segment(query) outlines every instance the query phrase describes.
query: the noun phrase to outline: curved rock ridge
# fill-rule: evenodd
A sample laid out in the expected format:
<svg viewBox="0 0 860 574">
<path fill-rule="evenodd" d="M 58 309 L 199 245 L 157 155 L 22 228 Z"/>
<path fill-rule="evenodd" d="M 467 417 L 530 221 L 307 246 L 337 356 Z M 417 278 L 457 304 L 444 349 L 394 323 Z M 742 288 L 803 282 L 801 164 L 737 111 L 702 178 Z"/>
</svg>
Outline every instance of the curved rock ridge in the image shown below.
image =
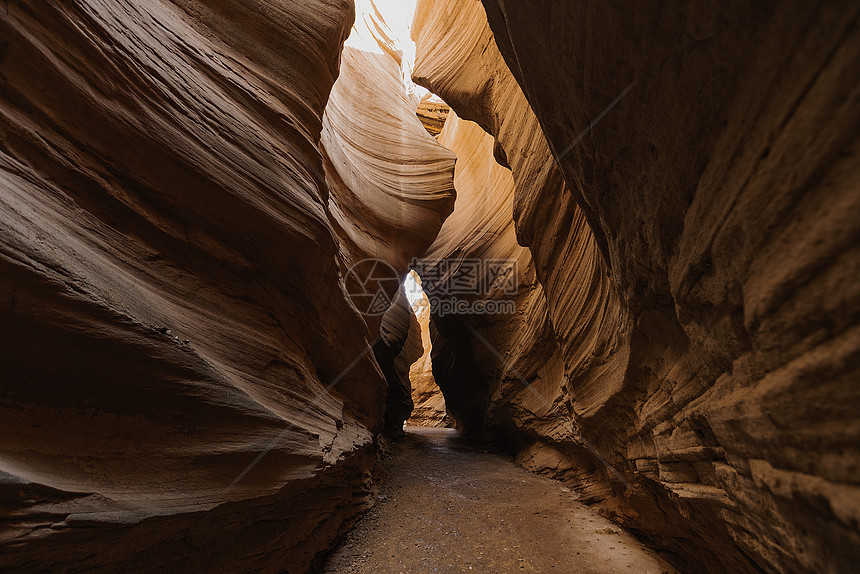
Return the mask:
<svg viewBox="0 0 860 574">
<path fill-rule="evenodd" d="M 461 119 L 452 110 L 439 137 L 441 143 L 456 153 L 458 158 L 454 181 L 458 196 L 456 209 L 442 227 L 436 240 L 419 263 L 419 273 L 431 304 L 432 364 L 433 377 L 445 396 L 447 409 L 466 432 L 480 434 L 491 397 L 506 408 L 517 409 L 516 402 L 541 400 L 542 394 L 520 384 L 520 377 L 535 378 L 553 351 L 545 297 L 537 280 L 529 251 L 517 244 L 512 216 L 515 186 L 510 170 L 496 163 L 493 155 L 494 139 L 475 123 Z M 500 308 L 498 313 L 480 313 L 459 309 L 455 305 L 477 303 L 499 305 L 513 303 L 513 309 Z"/>
<path fill-rule="evenodd" d="M 15 0 L 0 10 L 0 571 L 249 571 L 301 573 L 373 501 L 382 429 L 397 435 L 407 417 L 438 425 L 447 411 L 464 432 L 508 446 L 524 467 L 561 478 L 608 515 L 658 546 L 679 568 L 691 572 L 849 572 L 860 560 L 860 288 L 856 279 L 860 265 L 860 85 L 860 6 L 855 2 L 638 3 L 573 0 L 419 0 L 403 0 L 388 21 L 370 0 L 186 0 Z M 423 280 L 431 313 L 414 316 L 401 283 L 412 264 Z M 450 113 L 416 88 L 412 78 L 450 104 Z"/>
<path fill-rule="evenodd" d="M 339 68 L 341 47 L 354 19 L 351 1 L 81 0 L 72 3 L 22 0 L 0 10 L 0 179 L 0 497 L 0 569 L 51 570 L 69 566 L 93 570 L 224 569 L 300 572 L 367 503 L 376 462 L 374 433 L 382 429 L 387 385 L 371 351 L 376 325 L 366 323 L 348 297 L 342 277 L 355 257 L 377 256 L 405 270 L 405 261 L 423 251 L 450 206 L 452 157 L 431 139 L 415 116 L 416 99 L 375 100 L 382 116 L 411 115 L 411 129 L 376 124 L 373 133 L 400 140 L 401 147 L 375 147 L 356 137 L 354 188 L 326 183 L 338 156 L 328 145 L 325 169 L 320 149 L 323 113 Z M 373 242 L 360 238 L 330 208 L 349 204 L 372 223 Z M 348 102 L 338 96 L 326 121 L 327 129 L 354 136 L 356 117 L 344 118 Z M 343 57 L 347 82 L 367 55 L 353 51 Z M 386 58 L 377 82 L 397 71 Z M 419 155 L 432 158 L 418 168 L 410 164 Z M 414 144 L 417 155 L 397 153 Z"/>
<path fill-rule="evenodd" d="M 403 81 L 412 63 L 402 57 L 405 48 L 385 33 L 387 26 L 371 0 L 367 0 L 366 10 L 350 38 L 350 44 L 363 46 L 359 49 L 348 44 L 343 51 L 340 76 L 334 86 L 323 120 L 322 145 L 326 159 L 326 175 L 329 187 L 329 209 L 347 253 L 346 260 L 358 261 L 369 257 L 383 261 L 405 277 L 412 258 L 423 253 L 432 242 L 444 220 L 453 211 L 454 199 L 453 174 L 455 156 L 428 134 L 416 114 L 420 100 L 413 87 Z"/>
<path fill-rule="evenodd" d="M 411 395 L 414 407 L 406 424 L 413 426 L 440 427 L 451 427 L 453 422 L 447 412 L 444 397 L 433 377 L 431 354 L 432 350 L 430 302 L 422 290 L 420 299 L 414 301 L 412 309 L 417 318 L 421 335 L 422 353 L 419 359 L 410 367 L 409 376 L 411 384 Z M 415 282 L 420 288 L 420 277 Z"/>
<path fill-rule="evenodd" d="M 335 83 L 323 119 L 321 146 L 325 162 L 329 212 L 341 243 L 341 259 L 349 293 L 361 288 L 354 280 L 362 281 L 369 262 L 381 262 L 374 268 L 386 270 L 393 279 L 379 284 L 393 303 L 384 316 L 373 312 L 365 317 L 370 337 L 378 334 L 373 343 L 375 356 L 388 382 L 384 428 L 397 436 L 413 408 L 409 375 L 410 366 L 422 356 L 420 328 L 400 285 L 413 259 L 425 251 L 454 207 L 453 173 L 456 156 L 437 142 L 425 129 L 416 112 L 421 100 L 410 78 L 414 46 L 406 33 L 395 31 L 398 24 L 408 30 L 408 20 L 388 25 L 372 0 L 358 3 L 358 21 L 343 50 L 340 75 Z"/>
<path fill-rule="evenodd" d="M 463 337 L 454 353 L 434 346 L 434 375 L 442 388 L 456 358 L 480 374 L 484 399 L 465 414 L 458 396 L 446 394 L 449 411 L 517 447 L 522 465 L 567 479 L 609 514 L 674 553 L 674 562 L 691 572 L 848 571 L 858 558 L 857 419 L 857 394 L 860 298 L 851 277 L 858 267 L 857 135 L 859 90 L 849 79 L 858 63 L 857 7 L 846 1 L 823 7 L 799 3 L 725 6 L 716 11 L 680 1 L 658 11 L 649 5 L 484 1 L 496 43 L 478 2 L 421 0 L 415 20 L 416 81 L 443 97 L 459 116 L 475 120 L 496 139 L 495 157 L 513 170 L 517 237 L 530 251 L 549 311 L 551 350 L 531 355 L 554 374 L 534 380 L 535 367 L 515 370 L 544 400 L 516 401 L 510 377 L 494 375 L 475 354 L 476 336 Z M 490 324 L 477 331 L 515 368 L 520 356 L 510 351 L 512 324 L 494 317 L 465 317 L 449 329 L 433 316 L 442 334 L 470 331 L 461 325 Z M 465 232 L 461 257 L 484 253 L 479 228 Z M 526 328 L 518 327 L 521 345 L 540 347 Z M 435 244 L 448 253 L 458 240 L 444 241 L 445 226 Z M 547 337 L 538 318 L 527 321 L 539 338 Z"/>
<path fill-rule="evenodd" d="M 423 352 L 421 327 L 408 301 L 403 287 L 401 287 L 382 319 L 380 329 L 380 337 L 374 347 L 377 360 L 388 382 L 388 392 L 386 400 L 385 429 L 392 437 L 403 436 L 403 425 L 413 411 L 412 389 L 410 375 L 410 367 L 422 357 Z"/>
<path fill-rule="evenodd" d="M 480 3 L 420 2 L 413 31 L 418 46 L 414 79 L 443 96 L 457 112 L 469 114 L 489 132 L 496 134 L 495 139 L 472 125 L 473 139 L 484 140 L 477 159 L 440 135 L 440 141 L 459 155 L 455 183 L 462 196 L 463 174 L 482 165 L 505 180 L 504 184 L 476 171 L 474 177 L 482 187 L 469 199 L 479 210 L 494 206 L 496 218 L 489 225 L 477 215 L 463 216 L 476 226 L 462 237 L 446 231 L 461 229 L 456 223 L 462 203 L 443 227 L 429 255 L 439 246 L 455 251 L 462 257 L 486 261 L 502 256 L 521 261 L 520 272 L 531 279 L 524 291 L 522 282 L 515 298 L 522 297 L 515 317 L 477 315 L 469 319 L 471 333 L 464 354 L 480 352 L 476 359 L 482 366 L 495 365 L 496 374 L 487 376 L 487 392 L 496 393 L 487 410 L 466 426 L 496 425 L 496 432 L 506 434 L 509 427 L 521 428 L 525 420 L 548 440 L 564 442 L 579 439 L 575 427 L 559 422 L 570 418 L 571 410 L 584 418 L 599 410 L 616 389 L 607 383 L 608 375 L 623 368 L 626 349 L 622 340 L 623 316 L 615 292 L 606 277 L 606 268 L 586 221 L 565 187 L 536 118 L 497 49 Z M 434 318 L 445 335 L 444 321 Z M 570 379 L 576 379 L 576 388 L 567 388 Z M 501 245 L 507 245 L 508 254 L 500 255 Z M 499 323 L 485 329 L 487 321 Z"/>
</svg>

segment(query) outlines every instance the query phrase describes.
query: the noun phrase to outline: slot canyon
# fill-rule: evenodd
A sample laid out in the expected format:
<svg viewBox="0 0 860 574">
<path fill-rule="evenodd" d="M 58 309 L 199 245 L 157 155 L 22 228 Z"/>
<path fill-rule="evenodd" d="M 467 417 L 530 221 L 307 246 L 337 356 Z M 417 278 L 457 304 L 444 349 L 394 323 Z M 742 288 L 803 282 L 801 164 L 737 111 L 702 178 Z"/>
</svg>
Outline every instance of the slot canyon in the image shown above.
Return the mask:
<svg viewBox="0 0 860 574">
<path fill-rule="evenodd" d="M 2 0 L 0 15 L 0 572 L 516 572 L 849 573 L 860 563 L 860 4 L 849 0 L 762 2 L 521 0 Z"/>
</svg>

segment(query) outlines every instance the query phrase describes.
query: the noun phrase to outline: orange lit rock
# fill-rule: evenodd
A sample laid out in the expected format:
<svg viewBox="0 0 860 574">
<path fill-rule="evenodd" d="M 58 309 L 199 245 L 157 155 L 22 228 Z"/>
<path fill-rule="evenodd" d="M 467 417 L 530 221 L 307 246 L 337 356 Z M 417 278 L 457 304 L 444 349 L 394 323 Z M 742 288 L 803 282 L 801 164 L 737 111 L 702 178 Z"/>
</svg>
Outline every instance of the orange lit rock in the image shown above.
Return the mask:
<svg viewBox="0 0 860 574">
<path fill-rule="evenodd" d="M 543 377 L 523 365 L 519 350 L 546 336 L 527 334 L 519 322 L 469 316 L 439 330 L 456 338 L 472 324 L 505 360 L 508 369 L 497 374 L 475 350 L 484 344 L 475 334 L 460 337 L 454 353 L 440 353 L 438 370 L 467 372 L 485 398 L 446 396 L 450 412 L 518 448 L 521 465 L 566 479 L 606 511 L 676 554 L 675 562 L 692 571 L 843 571 L 859 559 L 856 472 L 857 418 L 845 405 L 857 404 L 858 294 L 850 277 L 858 265 L 857 105 L 860 92 L 849 78 L 858 61 L 857 8 L 845 1 L 825 7 L 803 3 L 732 4 L 713 11 L 686 2 L 663 6 L 485 0 L 497 47 L 479 2 L 421 0 L 416 17 L 416 80 L 441 95 L 458 115 L 475 121 L 496 138 L 495 157 L 512 169 L 517 240 L 529 248 L 547 304 L 553 350 L 529 355 L 545 364 Z M 484 253 L 477 225 L 459 256 Z M 535 392 L 531 403 L 522 397 L 525 381 Z M 488 189 L 482 202 L 496 200 Z"/>
<path fill-rule="evenodd" d="M 431 341 L 430 304 L 428 298 L 424 297 L 412 305 L 416 312 L 421 334 L 422 354 L 418 360 L 411 366 L 409 373 L 411 384 L 411 395 L 414 407 L 410 417 L 407 421 L 407 425 L 433 427 L 449 427 L 452 422 L 447 413 L 444 397 L 433 376 L 431 354 L 432 346 Z"/>
</svg>

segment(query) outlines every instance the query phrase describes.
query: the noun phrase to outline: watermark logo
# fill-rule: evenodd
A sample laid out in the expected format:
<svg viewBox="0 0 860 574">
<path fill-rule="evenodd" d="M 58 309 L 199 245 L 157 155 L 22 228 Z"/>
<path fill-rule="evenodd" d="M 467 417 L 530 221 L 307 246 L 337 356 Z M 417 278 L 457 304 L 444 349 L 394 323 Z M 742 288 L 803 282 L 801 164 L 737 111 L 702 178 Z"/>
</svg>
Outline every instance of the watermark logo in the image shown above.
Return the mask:
<svg viewBox="0 0 860 574">
<path fill-rule="evenodd" d="M 406 280 L 407 297 L 417 313 L 426 293 L 432 315 L 436 316 L 453 315 L 486 315 L 515 314 L 516 304 L 512 297 L 518 292 L 517 260 L 479 259 L 413 259 L 410 266 L 420 278 L 420 284 Z M 346 289 L 350 300 L 363 315 L 376 316 L 384 314 L 389 307 L 400 286 L 400 276 L 392 266 L 381 260 L 371 258 L 360 261 L 349 268 L 345 278 Z"/>
<path fill-rule="evenodd" d="M 517 261 L 505 259 L 470 259 L 413 259 L 411 266 L 420 277 L 425 291 L 432 292 L 435 296 L 456 295 L 489 296 L 495 293 L 505 295 L 513 295 L 517 293 L 518 286 Z"/>
<path fill-rule="evenodd" d="M 380 260 L 371 258 L 360 261 L 350 267 L 346 274 L 345 281 L 348 297 L 353 304 L 364 316 L 376 316 L 384 314 L 389 307 L 400 286 L 400 276 L 394 268 L 385 262 Z"/>
<path fill-rule="evenodd" d="M 486 315 L 515 314 L 516 304 L 511 297 L 518 292 L 517 260 L 468 258 L 465 259 L 413 259 L 411 266 L 421 278 L 421 284 L 428 297 L 431 313 L 435 316 L 456 315 Z"/>
<path fill-rule="evenodd" d="M 512 315 L 516 313 L 516 303 L 512 300 L 508 299 L 502 300 L 478 300 L 470 301 L 453 296 L 444 298 L 430 298 L 430 311 L 432 316 L 440 317 L 448 315 Z"/>
</svg>

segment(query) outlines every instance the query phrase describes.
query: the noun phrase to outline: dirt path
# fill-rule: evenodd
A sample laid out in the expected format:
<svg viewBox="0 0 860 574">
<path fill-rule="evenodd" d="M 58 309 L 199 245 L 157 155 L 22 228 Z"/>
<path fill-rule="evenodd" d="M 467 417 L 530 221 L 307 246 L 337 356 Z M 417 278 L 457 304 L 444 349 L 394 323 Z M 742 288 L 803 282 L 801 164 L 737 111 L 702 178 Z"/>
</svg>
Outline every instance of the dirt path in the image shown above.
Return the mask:
<svg viewBox="0 0 860 574">
<path fill-rule="evenodd" d="M 455 430 L 408 427 L 406 437 L 397 442 L 391 462 L 391 475 L 381 492 L 377 506 L 349 533 L 342 545 L 331 554 L 324 572 L 331 574 L 362 573 L 370 574 L 431 573 L 447 574 L 476 572 L 484 574 L 513 572 L 550 573 L 675 573 L 674 569 L 632 537 L 576 500 L 576 495 L 555 481 L 532 474 L 514 465 L 508 457 L 484 451 L 460 439 Z"/>
</svg>

